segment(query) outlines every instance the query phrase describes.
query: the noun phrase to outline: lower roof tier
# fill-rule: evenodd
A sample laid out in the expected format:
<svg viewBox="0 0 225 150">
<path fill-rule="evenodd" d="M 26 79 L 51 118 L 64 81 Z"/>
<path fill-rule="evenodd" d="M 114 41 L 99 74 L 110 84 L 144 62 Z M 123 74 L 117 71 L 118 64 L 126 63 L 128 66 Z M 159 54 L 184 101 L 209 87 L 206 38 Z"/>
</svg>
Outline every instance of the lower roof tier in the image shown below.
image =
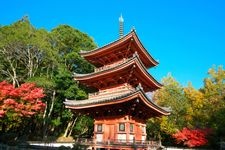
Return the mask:
<svg viewBox="0 0 225 150">
<path fill-rule="evenodd" d="M 70 108 L 73 111 L 78 114 L 82 114 L 91 116 L 95 118 L 100 117 L 106 117 L 122 115 L 129 115 L 140 119 L 144 119 L 144 120 L 149 118 L 154 117 L 165 115 L 169 115 L 170 114 L 169 110 L 167 110 L 164 108 L 160 107 L 148 98 L 142 89 L 138 87 L 133 91 L 129 93 L 119 95 L 101 99 L 97 99 L 77 100 L 67 100 L 63 103 L 66 105 L 66 108 Z"/>
</svg>

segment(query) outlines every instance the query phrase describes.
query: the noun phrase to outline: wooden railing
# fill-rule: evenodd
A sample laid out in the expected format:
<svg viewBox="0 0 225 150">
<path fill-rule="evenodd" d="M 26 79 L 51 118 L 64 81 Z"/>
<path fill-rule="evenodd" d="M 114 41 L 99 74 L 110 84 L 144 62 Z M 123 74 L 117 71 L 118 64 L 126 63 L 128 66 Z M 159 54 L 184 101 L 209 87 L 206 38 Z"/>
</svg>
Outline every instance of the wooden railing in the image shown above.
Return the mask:
<svg viewBox="0 0 225 150">
<path fill-rule="evenodd" d="M 125 58 L 121 60 L 113 63 L 113 64 L 106 65 L 98 68 L 95 68 L 94 72 L 98 72 L 101 71 L 112 68 L 119 65 L 120 64 L 121 64 L 128 60 L 129 59 L 125 59 Z"/>
<path fill-rule="evenodd" d="M 101 147 L 121 147 L 123 146 L 128 147 L 145 148 L 152 149 L 156 149 L 160 147 L 161 146 L 159 142 L 151 140 L 152 141 L 137 141 L 139 140 L 133 141 L 127 141 L 119 139 L 111 140 L 104 141 L 98 142 L 94 139 L 88 138 L 78 138 L 73 142 L 63 142 L 47 141 L 49 142 L 43 141 L 28 141 L 25 143 L 20 143 L 20 145 L 12 146 L 7 145 L 3 144 L 0 143 L 0 150 L 23 150 L 27 149 L 32 150 L 42 149 L 55 150 L 59 147 L 63 146 L 64 147 L 71 148 L 77 145 L 81 145 L 85 147 L 87 148 L 85 149 L 92 149 L 92 147 L 98 148 Z"/>
<path fill-rule="evenodd" d="M 138 147 L 155 148 L 159 148 L 161 145 L 159 141 L 155 141 L 155 140 L 148 141 L 144 140 L 145 141 L 139 140 L 124 140 L 118 139 L 102 141 L 101 142 L 97 141 L 94 139 L 88 139 L 78 138 L 80 139 L 76 139 L 75 143 L 77 143 L 91 146 L 95 145 L 96 146 L 126 146 Z"/>
<path fill-rule="evenodd" d="M 91 93 L 89 93 L 89 99 L 94 99 L 98 98 L 98 99 L 110 97 L 114 97 L 130 93 L 135 91 L 135 87 L 134 89 L 131 85 L 125 84 L 122 85 L 117 87 L 104 90 L 100 90 L 99 92 Z"/>
</svg>

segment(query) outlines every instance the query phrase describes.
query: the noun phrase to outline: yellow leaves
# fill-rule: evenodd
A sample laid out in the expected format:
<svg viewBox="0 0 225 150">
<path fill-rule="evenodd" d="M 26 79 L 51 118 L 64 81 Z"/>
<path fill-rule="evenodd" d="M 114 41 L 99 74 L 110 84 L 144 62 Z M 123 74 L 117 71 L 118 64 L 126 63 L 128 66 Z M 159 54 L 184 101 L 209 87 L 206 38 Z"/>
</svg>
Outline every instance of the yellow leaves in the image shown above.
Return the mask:
<svg viewBox="0 0 225 150">
<path fill-rule="evenodd" d="M 224 71 L 223 66 L 219 66 L 217 69 L 214 65 L 213 67 L 209 69 L 208 74 L 211 76 L 209 78 L 213 80 L 211 81 L 213 81 L 220 84 L 221 83 L 225 80 L 225 69 Z"/>
<path fill-rule="evenodd" d="M 166 133 L 169 134 L 173 134 L 177 132 L 178 130 L 175 125 L 175 124 L 170 122 L 168 118 L 169 117 L 164 116 L 159 120 L 161 121 L 160 124 L 160 129 Z"/>
<path fill-rule="evenodd" d="M 187 114 L 192 115 L 194 114 L 193 108 L 192 107 L 188 107 L 190 108 L 187 108 Z"/>
<path fill-rule="evenodd" d="M 218 109 L 223 108 L 224 103 L 225 91 L 225 71 L 222 66 L 219 66 L 217 69 L 214 65 L 214 67 L 210 68 L 208 72 L 208 76 L 209 75 L 204 81 L 204 87 L 202 91 L 204 92 L 205 100 L 208 106 L 208 110 L 209 108 L 211 112 L 216 112 Z"/>
<path fill-rule="evenodd" d="M 193 108 L 198 109 L 202 108 L 204 105 L 204 94 L 201 92 L 195 89 L 190 85 L 186 88 L 184 88 L 184 92 L 186 97 L 187 97 L 191 104 Z"/>
<path fill-rule="evenodd" d="M 187 112 L 185 116 L 184 116 L 186 121 L 189 122 L 191 122 L 193 119 L 194 113 L 195 113 L 192 107 L 188 107 L 190 108 L 187 108 Z"/>
</svg>

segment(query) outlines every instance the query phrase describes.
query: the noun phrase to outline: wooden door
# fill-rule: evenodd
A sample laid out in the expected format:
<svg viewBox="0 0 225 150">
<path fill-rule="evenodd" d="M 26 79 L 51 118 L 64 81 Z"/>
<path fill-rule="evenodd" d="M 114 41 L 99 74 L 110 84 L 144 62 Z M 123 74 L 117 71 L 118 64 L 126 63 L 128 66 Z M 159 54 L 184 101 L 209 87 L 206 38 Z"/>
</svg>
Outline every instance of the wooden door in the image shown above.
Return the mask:
<svg viewBox="0 0 225 150">
<path fill-rule="evenodd" d="M 112 141 L 116 138 L 114 136 L 115 134 L 115 130 L 114 125 L 107 125 L 105 129 L 105 140 L 109 140 Z"/>
</svg>

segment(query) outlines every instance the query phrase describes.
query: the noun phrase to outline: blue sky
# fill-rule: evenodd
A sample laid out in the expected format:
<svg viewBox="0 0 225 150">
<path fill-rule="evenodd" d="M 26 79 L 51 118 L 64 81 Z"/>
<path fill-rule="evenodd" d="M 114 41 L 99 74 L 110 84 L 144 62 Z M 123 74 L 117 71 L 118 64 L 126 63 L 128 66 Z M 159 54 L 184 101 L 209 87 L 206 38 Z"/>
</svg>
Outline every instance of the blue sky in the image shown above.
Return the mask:
<svg viewBox="0 0 225 150">
<path fill-rule="evenodd" d="M 61 24 L 67 24 L 88 34 L 93 37 L 98 46 L 102 46 L 118 38 L 118 18 L 122 12 L 124 19 L 125 33 L 128 33 L 134 27 L 140 39 L 145 47 L 149 52 L 160 64 L 156 67 L 148 71 L 159 81 L 169 73 L 179 82 L 185 87 L 189 81 L 196 88 L 200 88 L 203 84 L 203 80 L 207 75 L 207 70 L 214 65 L 218 66 L 223 65 L 225 69 L 225 0 L 109 0 L 43 0 L 2 0 L 0 12 L 0 25 L 7 25 L 19 20 L 23 16 L 28 15 L 33 25 L 38 28 L 45 28 L 49 30 Z"/>
</svg>

